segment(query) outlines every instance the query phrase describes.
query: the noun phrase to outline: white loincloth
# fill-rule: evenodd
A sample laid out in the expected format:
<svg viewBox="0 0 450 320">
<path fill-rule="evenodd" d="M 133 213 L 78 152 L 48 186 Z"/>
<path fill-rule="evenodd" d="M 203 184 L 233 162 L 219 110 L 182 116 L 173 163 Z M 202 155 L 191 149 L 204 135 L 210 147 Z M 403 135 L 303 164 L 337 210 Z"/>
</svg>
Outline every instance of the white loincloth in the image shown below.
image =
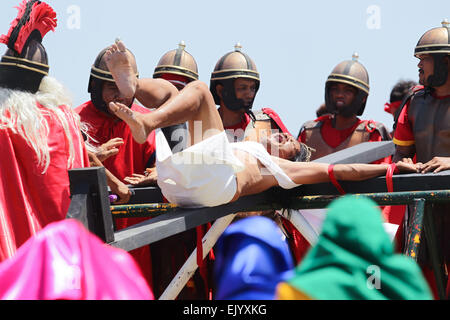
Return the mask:
<svg viewBox="0 0 450 320">
<path fill-rule="evenodd" d="M 295 184 L 283 170 L 272 160 L 272 156 L 266 150 L 263 145 L 257 142 L 249 141 L 241 142 L 231 143 L 231 148 L 234 150 L 239 150 L 247 153 L 251 155 L 262 163 L 269 172 L 266 173 L 273 175 L 276 179 L 280 187 L 284 189 L 291 189 L 299 186 L 299 184 Z"/>
<path fill-rule="evenodd" d="M 234 155 L 224 131 L 190 147 L 180 152 L 173 154 L 162 131 L 158 129 L 156 133 L 156 166 L 158 174 L 158 185 L 166 199 L 170 202 L 180 206 L 193 208 L 198 207 L 209 207 L 221 205 L 230 202 L 236 194 L 237 188 L 236 177 L 235 173 L 242 171 L 245 167 L 240 160 Z"/>
<path fill-rule="evenodd" d="M 204 140 L 180 152 L 173 154 L 162 131 L 158 129 L 156 133 L 156 166 L 158 174 L 158 184 L 163 194 L 169 202 L 185 207 L 211 207 L 229 203 L 235 195 L 237 190 L 236 174 L 244 169 L 243 163 L 234 155 L 233 150 L 237 149 L 247 152 L 260 161 L 277 180 L 282 188 L 289 189 L 297 186 L 272 159 L 270 155 L 260 143 L 252 142 L 229 143 L 225 131 Z"/>
</svg>

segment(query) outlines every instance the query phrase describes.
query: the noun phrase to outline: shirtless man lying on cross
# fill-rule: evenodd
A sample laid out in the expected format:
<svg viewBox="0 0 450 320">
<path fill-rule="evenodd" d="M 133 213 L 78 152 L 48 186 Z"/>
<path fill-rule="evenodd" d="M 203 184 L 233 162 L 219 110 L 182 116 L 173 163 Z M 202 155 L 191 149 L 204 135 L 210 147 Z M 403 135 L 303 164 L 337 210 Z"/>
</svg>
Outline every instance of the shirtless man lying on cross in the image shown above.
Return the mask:
<svg viewBox="0 0 450 320">
<path fill-rule="evenodd" d="M 277 186 L 288 189 L 304 184 L 312 184 L 328 182 L 333 175 L 338 180 L 360 181 L 386 174 L 389 164 L 337 164 L 330 172 L 328 164 L 304 162 L 294 162 L 287 160 L 300 151 L 300 146 L 296 140 L 279 134 L 272 135 L 266 149 L 258 142 L 249 142 L 229 143 L 213 98 L 206 84 L 200 81 L 193 81 L 178 93 L 176 87 L 166 89 L 170 98 L 155 111 L 147 114 L 135 113 L 124 105 L 112 102 L 109 106 L 110 110 L 129 125 L 135 140 L 140 143 L 144 142 L 151 131 L 156 129 L 187 122 L 191 139 L 191 147 L 173 155 L 167 148 L 167 143 L 160 132 L 157 136 L 157 159 L 158 183 L 165 197 L 171 202 L 180 206 L 191 207 L 216 206 L 235 201 L 242 196 L 260 193 L 272 187 Z M 120 91 L 128 97 L 136 97 L 144 106 L 152 107 L 151 90 L 154 90 L 154 84 L 150 85 L 150 79 L 137 79 L 130 63 L 130 57 L 123 42 L 119 41 L 110 47 L 106 54 L 106 61 Z M 396 164 L 400 172 L 419 172 L 411 161 L 401 161 Z M 198 163 L 184 160 L 188 154 L 202 155 L 205 161 Z M 194 133 L 195 122 L 201 122 L 201 136 Z M 278 156 L 270 155 L 275 146 Z"/>
</svg>

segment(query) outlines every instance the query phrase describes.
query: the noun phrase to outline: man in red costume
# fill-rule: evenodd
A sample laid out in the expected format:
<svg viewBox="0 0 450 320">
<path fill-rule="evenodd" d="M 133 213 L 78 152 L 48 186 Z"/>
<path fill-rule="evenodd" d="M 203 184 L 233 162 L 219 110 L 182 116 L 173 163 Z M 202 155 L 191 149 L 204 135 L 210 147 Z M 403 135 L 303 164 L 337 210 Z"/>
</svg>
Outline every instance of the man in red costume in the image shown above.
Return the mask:
<svg viewBox="0 0 450 320">
<path fill-rule="evenodd" d="M 398 116 L 398 112 L 399 108 L 402 104 L 404 99 L 408 96 L 415 90 L 418 88 L 416 82 L 411 80 L 399 80 L 391 90 L 389 102 L 384 105 L 384 111 L 392 115 L 395 121 L 395 117 Z M 394 136 L 394 132 L 392 130 L 391 134 L 392 138 Z M 420 89 L 424 88 L 420 86 Z"/>
<path fill-rule="evenodd" d="M 268 107 L 254 113 L 252 110 L 253 103 L 260 86 L 260 78 L 255 63 L 248 55 L 243 52 L 240 44 L 236 44 L 235 51 L 227 53 L 217 63 L 211 77 L 210 90 L 214 98 L 216 105 L 220 106 L 218 110 L 230 142 L 237 142 L 245 140 L 250 140 L 261 141 L 262 136 L 270 136 L 274 130 L 285 133 L 289 133 L 278 114 L 273 110 Z"/>
<path fill-rule="evenodd" d="M 260 86 L 260 75 L 254 62 L 248 55 L 243 52 L 240 44 L 236 44 L 235 51 L 227 53 L 217 63 L 211 77 L 210 90 L 214 98 L 215 103 L 220 106 L 218 110 L 225 130 L 230 142 L 249 141 L 257 141 L 265 145 L 271 144 L 268 140 L 273 133 L 278 132 L 283 134 L 280 139 L 289 139 L 293 138 L 277 113 L 270 108 L 264 108 L 254 113 L 252 111 L 253 103 Z M 242 213 L 237 216 L 241 218 L 251 215 L 265 215 L 275 220 L 281 228 L 286 233 L 292 252 L 295 257 L 299 257 L 302 250 L 301 235 L 291 223 L 286 219 L 278 215 L 273 211 L 263 212 Z M 286 160 L 298 160 L 293 157 Z M 306 154 L 300 152 L 295 155 L 297 156 L 301 154 Z M 280 153 L 279 157 L 284 157 Z"/>
<path fill-rule="evenodd" d="M 315 120 L 307 122 L 303 125 L 297 139 L 317 151 L 313 153 L 311 161 L 335 152 L 348 148 L 360 143 L 372 141 L 383 141 L 391 139 L 388 131 L 383 124 L 370 120 L 362 120 L 357 117 L 363 115 L 369 92 L 369 78 L 368 73 L 364 66 L 359 62 L 357 54 L 354 54 L 353 59 L 349 61 L 345 61 L 337 65 L 333 70 L 326 83 L 325 96 L 325 103 L 329 114 L 322 116 Z"/>
<path fill-rule="evenodd" d="M 18 247 L 48 224 L 65 218 L 70 204 L 70 194 L 68 169 L 90 166 L 80 129 L 78 115 L 72 111 L 71 102 L 63 86 L 47 74 L 49 70 L 47 53 L 41 42 L 46 33 L 56 27 L 56 14 L 50 6 L 40 1 L 24 1 L 18 6 L 19 14 L 12 23 L 8 34 L 1 37 L 0 41 L 9 47 L 0 62 L 0 144 L 2 148 L 2 159 L 0 163 L 0 175 L 3 182 L 0 186 L 0 262 L 14 255 Z"/>
<path fill-rule="evenodd" d="M 384 110 L 392 115 L 395 122 L 395 118 L 399 116 L 398 115 L 400 107 L 405 99 L 415 90 L 423 88 L 422 86 L 417 86 L 417 82 L 410 80 L 399 80 L 391 90 L 389 102 L 384 105 Z M 387 206 L 383 208 L 383 215 L 389 223 L 400 225 L 402 221 L 406 208 L 406 206 L 402 205 L 400 206 Z M 401 249 L 401 228 L 399 228 L 397 234 L 397 249 Z M 394 131 L 389 132 L 392 138 L 394 135 Z"/>
<path fill-rule="evenodd" d="M 363 114 L 369 93 L 369 76 L 367 70 L 358 60 L 359 56 L 355 53 L 352 60 L 342 62 L 336 66 L 328 77 L 325 88 L 325 102 L 326 114 L 320 117 L 315 120 L 306 122 L 301 128 L 298 136 L 298 140 L 304 143 L 309 147 L 315 150 L 311 156 L 311 160 L 315 160 L 338 151 L 345 149 L 364 142 L 390 140 L 391 138 L 387 130 L 383 124 L 370 120 L 362 120 L 358 117 Z M 309 248 L 309 245 L 301 235 L 298 241 L 302 243 L 304 248 Z M 377 163 L 390 163 L 390 157 L 374 162 Z M 302 256 L 306 253 L 306 249 L 299 254 Z"/>
<path fill-rule="evenodd" d="M 416 90 L 406 101 L 402 107 L 396 123 L 394 139 L 396 150 L 393 160 L 416 157 L 418 163 L 422 163 L 421 169 L 423 173 L 432 172 L 438 172 L 450 169 L 450 23 L 445 19 L 441 27 L 429 30 L 421 37 L 415 49 L 415 56 L 420 60 L 418 65 L 419 71 L 419 83 L 425 87 L 421 90 Z M 449 266 L 450 254 L 450 219 L 449 212 L 450 208 L 448 204 L 433 204 L 432 215 L 438 239 L 437 245 L 443 252 L 443 263 Z M 439 289 L 441 297 L 445 288 L 436 288 L 436 283 L 431 271 L 430 260 L 427 253 L 428 249 L 424 241 L 418 257 L 418 261 L 422 267 L 425 274 L 436 295 Z M 448 295 L 450 287 L 446 289 Z M 445 276 L 448 277 L 448 270 Z"/>
<path fill-rule="evenodd" d="M 149 112 L 148 109 L 133 103 L 133 100 L 125 101 L 121 96 L 103 60 L 104 50 L 102 50 L 96 59 L 91 71 L 88 90 L 92 99 L 74 110 L 80 115 L 81 121 L 87 130 L 86 132 L 88 145 L 99 150 L 106 149 L 117 148 L 117 153 L 111 156 L 103 158 L 98 156 L 106 168 L 121 181 L 135 173 L 139 173 L 143 174 L 147 168 L 153 167 L 154 163 L 154 134 L 150 135 L 147 142 L 142 145 L 135 143 L 132 138 L 129 131 L 124 123 L 109 112 L 105 106 L 112 101 L 120 101 L 134 110 L 144 113 Z"/>
<path fill-rule="evenodd" d="M 109 112 L 107 106 L 111 101 L 123 103 L 133 110 L 142 113 L 147 113 L 151 110 L 134 103 L 134 99 L 126 98 L 120 93 L 104 60 L 105 48 L 98 55 L 91 69 L 88 90 L 91 95 L 91 100 L 76 108 L 75 111 L 79 114 L 82 124 L 86 128 L 87 144 L 97 150 L 102 150 L 117 147 L 117 153 L 103 160 L 103 165 L 111 174 L 122 182 L 126 182 L 126 177 L 131 177 L 135 174 L 144 174 L 147 168 L 154 168 L 155 156 L 155 134 L 151 133 L 144 144 L 139 144 L 134 141 L 128 126 L 114 115 Z M 138 262 L 148 282 L 152 286 L 151 260 L 149 246 L 131 251 L 131 253 Z M 115 220 L 116 229 L 119 230 L 143 221 L 148 218 L 121 218 Z M 166 101 L 170 96 L 158 93 L 162 91 L 155 90 L 151 98 L 155 107 L 157 107 Z M 165 80 L 157 79 L 147 79 L 146 81 L 152 83 L 159 83 L 163 87 L 172 85 Z M 138 77 L 138 71 L 135 59 L 133 65 L 134 74 Z"/>
</svg>

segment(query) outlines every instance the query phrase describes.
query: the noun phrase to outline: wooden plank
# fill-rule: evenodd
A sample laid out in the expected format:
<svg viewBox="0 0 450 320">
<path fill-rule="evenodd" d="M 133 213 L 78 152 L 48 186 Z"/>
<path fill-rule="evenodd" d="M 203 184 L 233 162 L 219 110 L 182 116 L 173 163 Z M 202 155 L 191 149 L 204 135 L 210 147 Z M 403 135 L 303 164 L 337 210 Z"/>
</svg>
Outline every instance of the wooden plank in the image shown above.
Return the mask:
<svg viewBox="0 0 450 320">
<path fill-rule="evenodd" d="M 352 163 L 369 163 L 391 155 L 395 150 L 394 144 L 390 141 L 383 141 L 379 142 L 369 142 L 360 144 L 313 161 L 314 162 L 335 164 Z M 135 187 L 129 186 L 132 194 L 129 204 L 159 203 L 163 201 L 163 196 L 160 189 L 157 186 L 153 187 Z"/>
<path fill-rule="evenodd" d="M 159 187 L 156 186 L 152 187 L 138 187 L 128 186 L 132 194 L 130 201 L 126 204 L 132 204 L 155 203 L 162 203 L 163 201 L 163 196 Z"/>
<path fill-rule="evenodd" d="M 393 181 L 394 191 L 398 192 L 415 191 L 442 190 L 450 189 L 450 170 L 437 173 L 417 174 L 398 174 L 393 176 Z M 379 177 L 359 182 L 345 181 L 338 181 L 347 193 L 376 193 L 387 192 L 386 179 L 383 175 Z M 308 185 L 304 185 L 289 191 L 298 196 L 305 195 L 334 195 L 339 194 L 336 188 L 330 183 L 320 183 L 322 184 Z"/>
<path fill-rule="evenodd" d="M 391 141 L 382 141 L 378 142 L 368 142 L 362 143 L 315 160 L 312 162 L 335 164 L 362 163 L 371 163 L 375 161 L 379 160 L 392 155 L 395 151 L 395 144 Z"/>
<path fill-rule="evenodd" d="M 176 234 L 196 227 L 233 213 L 240 212 L 247 209 L 267 209 L 270 202 L 271 196 L 270 191 L 267 192 L 242 198 L 235 202 L 217 207 L 213 207 L 194 209 L 185 209 L 179 208 L 170 213 L 147 220 L 141 223 L 115 233 L 115 241 L 108 244 L 129 251 L 154 242 L 158 241 Z"/>
<path fill-rule="evenodd" d="M 78 220 L 84 224 L 87 229 L 101 238 L 104 242 L 110 242 L 114 240 L 114 230 L 108 195 L 108 189 L 106 179 L 105 171 L 104 167 L 92 167 L 79 169 L 69 170 L 70 189 L 72 200 L 66 218 L 73 218 Z"/>
</svg>

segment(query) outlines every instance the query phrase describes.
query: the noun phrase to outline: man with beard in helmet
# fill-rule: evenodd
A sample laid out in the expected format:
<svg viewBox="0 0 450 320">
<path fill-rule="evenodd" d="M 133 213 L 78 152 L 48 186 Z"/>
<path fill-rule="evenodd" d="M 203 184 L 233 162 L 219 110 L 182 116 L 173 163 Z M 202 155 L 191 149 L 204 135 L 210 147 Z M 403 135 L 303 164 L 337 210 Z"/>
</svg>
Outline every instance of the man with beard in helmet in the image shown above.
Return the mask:
<svg viewBox="0 0 450 320">
<path fill-rule="evenodd" d="M 210 89 L 216 105 L 220 106 L 218 110 L 229 142 L 254 141 L 262 143 L 266 148 L 275 144 L 271 142 L 274 133 L 279 133 L 278 138 L 280 142 L 295 140 L 286 127 L 277 113 L 268 107 L 254 113 L 252 109 L 255 98 L 260 86 L 260 76 L 254 61 L 242 51 L 239 42 L 235 47 L 235 51 L 227 53 L 217 63 L 211 76 Z M 238 219 L 254 215 L 265 215 L 276 221 L 288 238 L 292 253 L 298 260 L 302 251 L 299 240 L 300 234 L 290 221 L 276 214 L 272 209 L 266 212 L 256 212 L 238 213 Z M 305 145 L 299 145 L 300 152 L 288 156 L 287 160 L 300 161 L 309 161 L 310 151 Z M 281 157 L 285 158 L 282 152 L 273 150 Z"/>
<path fill-rule="evenodd" d="M 135 142 L 127 125 L 108 110 L 107 105 L 111 102 L 120 102 L 137 112 L 146 113 L 151 111 L 134 103 L 135 98 L 139 100 L 139 97 L 126 98 L 120 93 L 114 80 L 106 64 L 104 57 L 106 48 L 98 54 L 92 67 L 89 80 L 88 91 L 91 95 L 91 100 L 74 109 L 79 115 L 83 124 L 87 129 L 87 144 L 102 152 L 117 148 L 114 153 L 107 158 L 98 156 L 111 175 L 121 181 L 126 182 L 126 177 L 130 177 L 134 174 L 144 174 L 148 168 L 154 167 L 155 157 L 155 133 L 150 134 L 144 144 L 139 144 Z M 145 79 L 146 83 L 151 86 L 157 83 L 159 88 L 171 87 L 166 90 L 153 90 L 150 96 L 145 97 L 151 100 L 153 105 L 157 107 L 172 97 L 166 93 L 171 91 L 173 87 L 169 82 L 159 79 Z M 152 284 L 151 263 L 149 245 L 130 252 L 137 261 L 150 285 Z M 117 231 L 143 221 L 149 218 L 116 218 L 115 224 Z M 135 59 L 133 59 L 133 72 L 138 78 L 138 71 Z"/>
<path fill-rule="evenodd" d="M 358 61 L 359 57 L 356 52 L 351 60 L 343 61 L 335 67 L 327 79 L 325 89 L 325 107 L 328 113 L 320 117 L 315 120 L 306 122 L 301 128 L 298 136 L 298 140 L 304 143 L 309 147 L 316 151 L 312 153 L 311 160 L 315 160 L 338 151 L 345 149 L 364 142 L 390 140 L 391 138 L 388 131 L 384 125 L 372 120 L 362 120 L 358 117 L 363 114 L 369 93 L 369 77 L 366 68 Z M 299 256 L 303 257 L 309 247 L 309 243 L 301 235 L 298 239 L 303 249 Z M 373 163 L 389 163 L 391 158 L 387 157 Z"/>
<path fill-rule="evenodd" d="M 0 262 L 13 256 L 18 248 L 47 225 L 53 222 L 65 219 L 70 203 L 70 194 L 68 170 L 89 166 L 89 161 L 81 134 L 78 115 L 72 111 L 70 98 L 64 87 L 56 80 L 48 76 L 49 70 L 47 53 L 41 42 L 48 31 L 53 30 L 57 26 L 56 14 L 48 4 L 40 1 L 24 1 L 18 6 L 19 14 L 12 23 L 8 34 L 1 36 L 0 42 L 7 45 L 8 49 L 0 60 L 0 139 L 1 151 L 0 174 L 2 182 L 0 189 Z"/>
<path fill-rule="evenodd" d="M 448 21 L 444 20 L 441 27 L 431 29 L 421 37 L 415 49 L 415 56 L 420 60 L 418 64 L 419 72 L 419 83 L 425 87 L 421 90 L 416 90 L 405 102 L 397 119 L 394 138 L 396 149 L 393 160 L 416 157 L 421 166 L 421 173 L 438 172 L 450 169 L 450 25 Z M 438 241 L 437 246 L 443 253 L 443 262 L 439 267 L 445 270 L 445 263 L 448 271 L 450 256 L 450 217 L 448 213 L 450 209 L 448 204 L 433 204 L 432 216 Z M 444 297 L 445 285 L 443 279 L 437 281 L 441 283 L 436 287 L 436 281 L 432 276 L 430 260 L 426 240 L 422 245 L 423 249 L 419 252 L 418 260 L 436 296 Z"/>
<path fill-rule="evenodd" d="M 361 120 L 357 117 L 363 115 L 369 92 L 369 80 L 368 73 L 364 66 L 358 61 L 358 55 L 354 54 L 352 60 L 342 62 L 334 68 L 326 83 L 325 94 L 325 104 L 329 114 L 321 117 L 315 120 L 306 122 L 300 130 L 298 140 L 317 151 L 313 153 L 311 161 L 335 152 L 345 149 L 364 142 L 390 140 L 390 136 L 387 130 L 383 124 L 370 120 Z"/>
<path fill-rule="evenodd" d="M 255 98 L 260 86 L 260 77 L 255 64 L 253 60 L 241 50 L 242 46 L 238 43 L 235 47 L 235 51 L 227 53 L 217 63 L 211 77 L 210 90 L 214 98 L 216 105 L 220 106 L 218 110 L 230 142 L 237 142 L 247 140 L 251 140 L 266 143 L 266 138 L 273 133 L 273 130 L 290 135 L 278 114 L 273 110 L 268 107 L 254 113 L 252 110 Z"/>
</svg>

